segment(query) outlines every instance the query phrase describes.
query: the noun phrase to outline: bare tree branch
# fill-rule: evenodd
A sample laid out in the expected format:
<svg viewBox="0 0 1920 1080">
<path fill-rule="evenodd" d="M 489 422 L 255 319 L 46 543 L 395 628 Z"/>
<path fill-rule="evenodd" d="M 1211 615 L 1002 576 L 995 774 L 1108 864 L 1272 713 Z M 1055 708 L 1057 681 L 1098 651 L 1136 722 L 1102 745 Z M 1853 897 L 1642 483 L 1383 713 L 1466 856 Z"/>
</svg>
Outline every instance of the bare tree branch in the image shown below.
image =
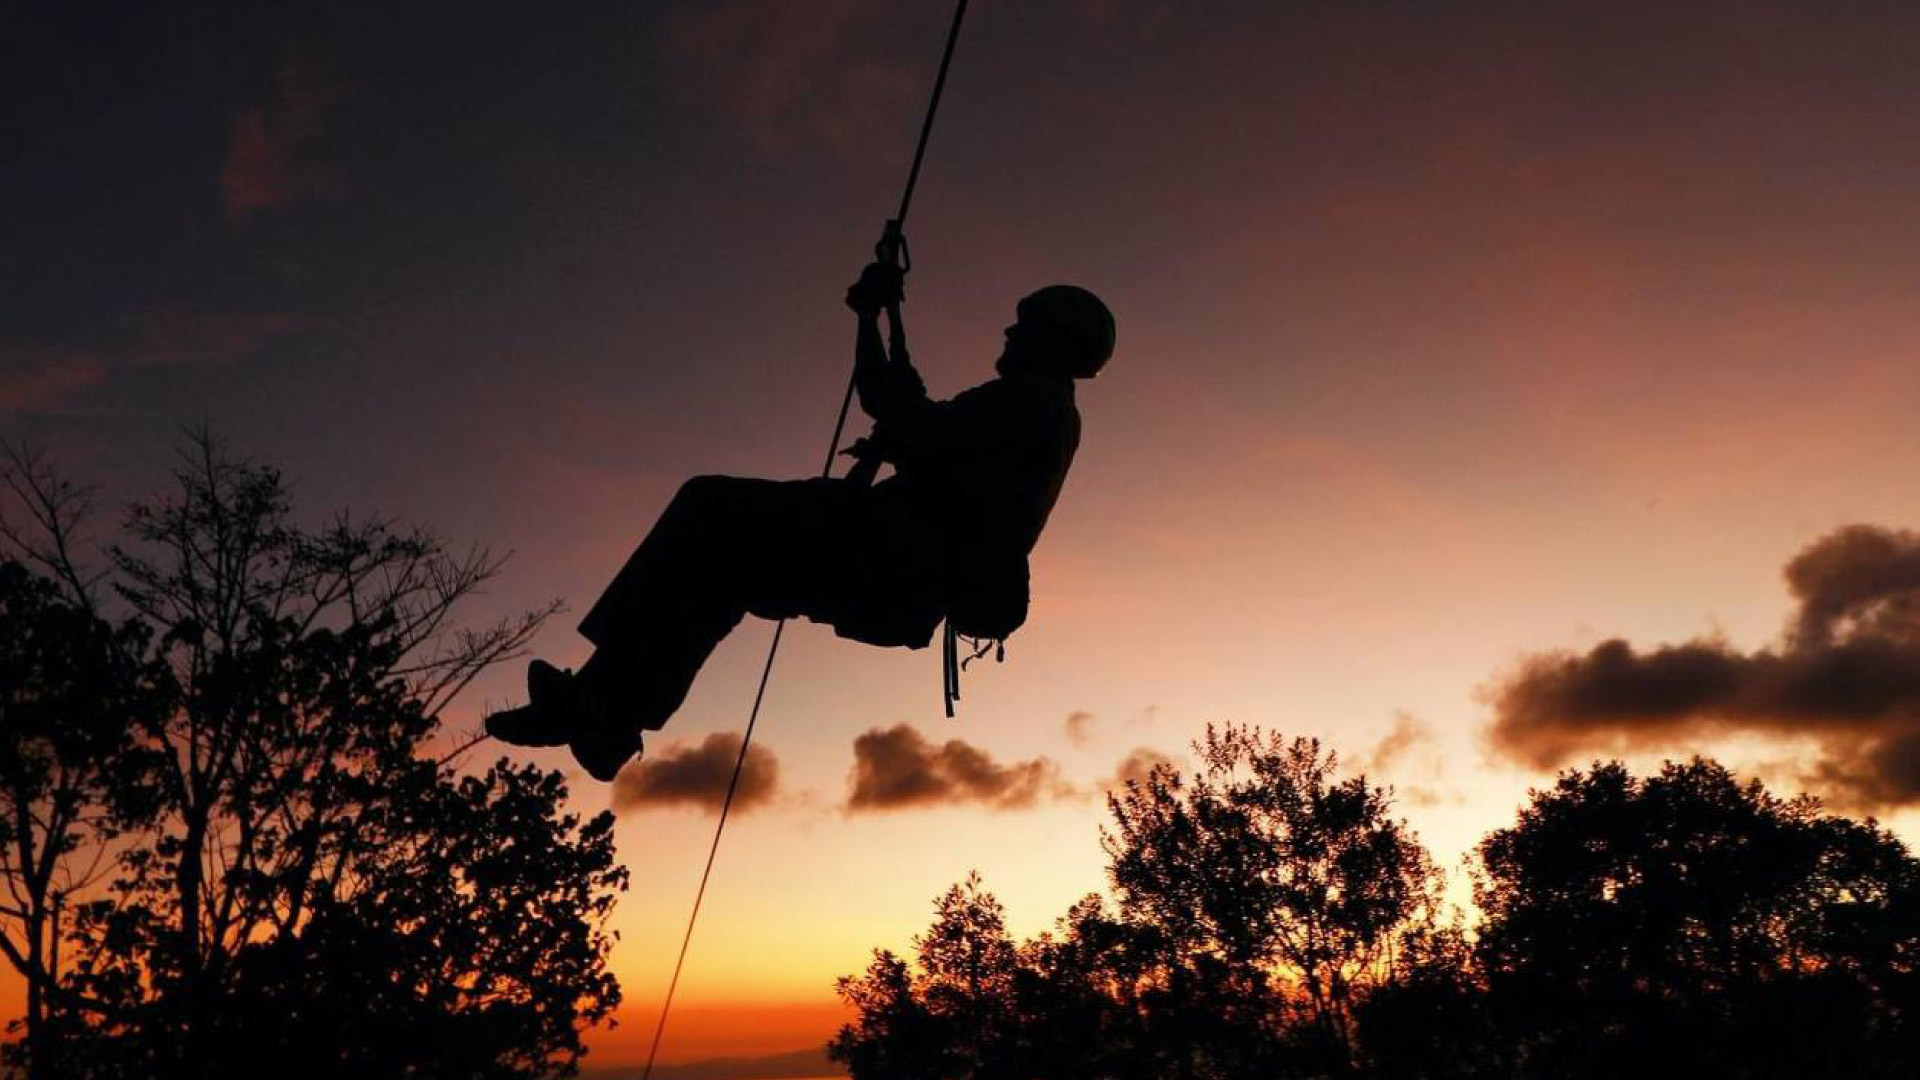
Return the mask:
<svg viewBox="0 0 1920 1080">
<path fill-rule="evenodd" d="M 39 450 L 0 439 L 0 481 L 32 523 L 30 527 L 19 526 L 0 510 L 0 541 L 18 557 L 43 568 L 68 591 L 71 599 L 89 611 L 96 611 L 95 591 L 106 570 L 87 571 L 78 561 L 74 550 L 82 543 L 81 530 L 90 513 L 97 490 L 91 486 L 77 486 L 63 478 Z"/>
</svg>

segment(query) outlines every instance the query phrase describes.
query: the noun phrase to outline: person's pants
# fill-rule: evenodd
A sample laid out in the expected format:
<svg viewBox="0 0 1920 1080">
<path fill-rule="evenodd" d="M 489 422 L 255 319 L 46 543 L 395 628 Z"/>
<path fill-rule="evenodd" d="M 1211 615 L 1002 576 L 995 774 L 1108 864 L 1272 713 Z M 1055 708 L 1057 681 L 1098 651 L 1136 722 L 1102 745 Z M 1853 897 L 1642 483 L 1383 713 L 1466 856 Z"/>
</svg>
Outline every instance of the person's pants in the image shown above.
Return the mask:
<svg viewBox="0 0 1920 1080">
<path fill-rule="evenodd" d="M 775 481 L 704 475 L 688 481 L 582 621 L 579 632 L 597 647 L 580 676 L 615 702 L 615 714 L 652 729 L 660 728 L 680 705 L 701 665 L 746 613 L 773 620 L 801 616 L 835 624 L 842 633 L 883 644 L 925 645 L 940 617 L 937 593 L 928 570 L 925 514 L 893 484 L 867 488 L 836 480 Z M 883 641 L 864 631 L 878 611 L 888 625 Z"/>
</svg>

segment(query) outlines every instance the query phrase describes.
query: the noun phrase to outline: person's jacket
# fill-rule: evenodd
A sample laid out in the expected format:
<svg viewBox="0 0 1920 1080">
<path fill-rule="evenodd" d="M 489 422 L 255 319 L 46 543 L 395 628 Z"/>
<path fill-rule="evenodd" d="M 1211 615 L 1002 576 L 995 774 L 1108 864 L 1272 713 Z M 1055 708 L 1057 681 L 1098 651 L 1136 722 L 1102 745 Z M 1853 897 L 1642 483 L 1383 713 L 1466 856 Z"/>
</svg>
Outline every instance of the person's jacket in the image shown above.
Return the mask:
<svg viewBox="0 0 1920 1080">
<path fill-rule="evenodd" d="M 1079 443 L 1080 427 L 1072 380 L 1035 367 L 1001 361 L 996 378 L 943 401 L 930 400 L 920 376 L 908 362 L 862 365 L 855 372 L 861 407 L 876 421 L 871 447 L 897 474 L 883 483 L 903 486 L 932 505 L 951 544 L 984 549 L 989 554 L 1025 555 L 1032 550 L 1057 499 Z"/>
</svg>

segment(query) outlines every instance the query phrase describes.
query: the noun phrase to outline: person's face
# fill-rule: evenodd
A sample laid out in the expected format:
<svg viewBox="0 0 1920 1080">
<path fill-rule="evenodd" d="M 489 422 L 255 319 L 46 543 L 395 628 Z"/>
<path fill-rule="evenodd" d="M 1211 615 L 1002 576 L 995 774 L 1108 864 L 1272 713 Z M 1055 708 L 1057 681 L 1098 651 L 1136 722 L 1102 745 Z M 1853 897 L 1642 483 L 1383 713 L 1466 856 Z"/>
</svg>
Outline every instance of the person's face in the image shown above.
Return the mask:
<svg viewBox="0 0 1920 1080">
<path fill-rule="evenodd" d="M 1057 330 L 1043 323 L 1036 323 L 1018 316 L 1014 323 L 1005 328 L 1002 359 L 1011 362 L 1044 361 L 1050 355 L 1055 355 L 1072 346 Z"/>
<path fill-rule="evenodd" d="M 1029 350 L 1027 346 L 1031 339 L 1031 328 L 1017 321 L 1005 328 L 1003 350 L 1001 359 L 1005 361 L 1015 361 L 1023 358 Z"/>
</svg>

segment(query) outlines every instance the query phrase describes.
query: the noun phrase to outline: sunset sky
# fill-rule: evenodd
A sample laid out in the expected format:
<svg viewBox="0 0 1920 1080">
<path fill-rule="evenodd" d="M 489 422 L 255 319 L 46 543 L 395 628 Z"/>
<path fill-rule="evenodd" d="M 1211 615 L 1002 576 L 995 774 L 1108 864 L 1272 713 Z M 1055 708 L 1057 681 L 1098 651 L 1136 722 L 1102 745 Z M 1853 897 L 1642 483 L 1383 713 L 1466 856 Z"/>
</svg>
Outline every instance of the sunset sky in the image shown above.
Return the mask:
<svg viewBox="0 0 1920 1080">
<path fill-rule="evenodd" d="M 1783 570 L 1802 551 L 1848 560 L 1843 527 L 1920 528 L 1920 18 L 1911 3 L 974 2 L 913 210 L 907 313 L 916 361 L 941 397 L 986 378 L 1018 297 L 1053 280 L 1092 287 L 1117 313 L 1116 358 L 1078 394 L 1086 434 L 1035 560 L 1033 617 L 997 664 L 969 668 L 957 720 L 942 717 L 938 654 L 859 647 L 809 623 L 789 626 L 757 737 L 775 776 L 730 825 L 661 1059 L 767 1054 L 822 1042 L 842 1019 L 831 982 L 927 925 L 932 897 L 975 868 L 1028 935 L 1102 884 L 1101 793 L 1129 763 L 1182 755 L 1207 722 L 1243 722 L 1320 738 L 1398 793 L 1400 810 L 1449 869 L 1558 767 L 1618 754 L 1639 768 L 1693 752 L 1920 834 L 1920 671 L 1881 714 L 1835 718 L 1798 698 L 1768 716 L 1613 717 L 1555 697 L 1493 734 L 1550 654 L 1623 638 L 1640 651 L 1690 643 L 1743 669 L 1808 647 Z M 848 371 L 854 320 L 839 302 L 896 201 L 952 7 L 944 0 L 665 1 L 551 5 L 257 5 L 192 19 L 167 5 L 31 4 L 1 32 L 0 435 L 45 447 L 116 506 L 161 488 L 184 426 L 205 421 L 238 452 L 285 468 L 303 511 L 380 510 L 516 554 L 474 620 L 566 598 L 536 651 L 566 665 L 587 655 L 572 626 L 684 478 L 701 472 L 800 478 L 817 468 Z M 621 799 L 618 844 L 634 883 L 615 915 L 622 1026 L 590 1036 L 595 1067 L 644 1058 L 714 820 L 703 808 Z M 751 620 L 723 646 L 647 758 L 669 764 L 743 724 L 772 627 Z M 956 738 L 988 759 L 945 797 L 906 807 L 850 807 L 857 738 L 952 780 Z M 449 716 L 450 739 L 523 694 L 519 668 L 494 671 Z M 1885 532 L 1891 588 L 1920 589 L 1920 541 Z M 579 775 L 572 799 L 582 813 L 608 808 L 611 790 Z M 20 980 L 6 973 L 0 1005 L 18 1014 Z"/>
</svg>

